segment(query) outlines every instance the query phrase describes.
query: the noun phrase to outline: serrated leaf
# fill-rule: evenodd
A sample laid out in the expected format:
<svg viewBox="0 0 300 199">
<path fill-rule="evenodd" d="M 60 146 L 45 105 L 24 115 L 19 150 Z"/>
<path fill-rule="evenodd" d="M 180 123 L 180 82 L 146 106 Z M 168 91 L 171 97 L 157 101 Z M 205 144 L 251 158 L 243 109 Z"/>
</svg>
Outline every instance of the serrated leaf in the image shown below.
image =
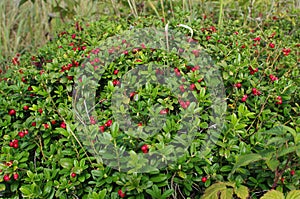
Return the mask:
<svg viewBox="0 0 300 199">
<path fill-rule="evenodd" d="M 249 191 L 247 187 L 242 185 L 240 187 L 236 188 L 235 193 L 240 199 L 247 199 L 249 195 Z"/>
<path fill-rule="evenodd" d="M 275 190 L 271 190 L 273 191 L 270 191 L 265 194 L 260 198 L 263 199 L 283 199 L 285 198 L 283 194 L 283 193 L 280 192 Z"/>
<path fill-rule="evenodd" d="M 206 189 L 204 195 L 203 194 L 202 199 L 218 199 L 218 196 L 221 191 L 226 190 L 226 185 L 223 183 L 216 183 L 212 185 Z"/>
<path fill-rule="evenodd" d="M 287 194 L 287 195 L 286 199 L 299 199 L 300 197 L 300 190 L 293 190 L 291 191 Z"/>
<path fill-rule="evenodd" d="M 226 189 L 221 191 L 221 195 L 220 199 L 232 199 L 233 197 L 233 189 L 232 188 L 228 188 Z"/>
<path fill-rule="evenodd" d="M 300 146 L 290 146 L 292 147 L 285 148 L 282 150 L 278 152 L 277 157 L 280 157 L 285 155 L 296 151 L 300 149 Z"/>
</svg>

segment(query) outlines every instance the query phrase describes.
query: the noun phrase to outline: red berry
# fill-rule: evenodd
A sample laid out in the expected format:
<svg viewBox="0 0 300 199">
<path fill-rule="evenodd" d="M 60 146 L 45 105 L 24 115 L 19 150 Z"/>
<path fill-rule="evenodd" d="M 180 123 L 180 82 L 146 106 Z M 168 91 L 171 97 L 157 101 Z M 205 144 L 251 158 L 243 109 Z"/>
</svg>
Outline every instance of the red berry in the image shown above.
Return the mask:
<svg viewBox="0 0 300 199">
<path fill-rule="evenodd" d="M 25 136 L 25 133 L 22 131 L 18 133 L 19 137 L 22 138 Z"/>
<path fill-rule="evenodd" d="M 63 121 L 60 125 L 60 127 L 65 129 L 66 127 L 66 123 L 64 122 Z"/>
<path fill-rule="evenodd" d="M 275 46 L 275 44 L 274 43 L 270 43 L 269 46 L 270 48 L 274 48 Z"/>
<path fill-rule="evenodd" d="M 18 180 L 19 176 L 19 174 L 18 173 L 14 173 L 13 176 L 14 180 Z"/>
<path fill-rule="evenodd" d="M 72 178 L 75 178 L 76 177 L 76 173 L 72 172 L 71 175 Z"/>
<path fill-rule="evenodd" d="M 28 129 L 24 130 L 24 134 L 27 135 L 28 134 L 28 130 L 26 130 Z"/>
<path fill-rule="evenodd" d="M 108 120 L 105 124 L 106 128 L 107 127 L 111 126 L 113 121 L 112 120 Z"/>
<path fill-rule="evenodd" d="M 48 129 L 49 128 L 49 124 L 46 123 L 42 125 L 45 127 L 43 128 Z"/>
<path fill-rule="evenodd" d="M 295 170 L 291 170 L 290 173 L 292 176 L 295 175 Z"/>
<path fill-rule="evenodd" d="M 14 142 L 13 144 L 13 148 L 18 148 L 19 146 L 17 142 Z"/>
<path fill-rule="evenodd" d="M 119 70 L 115 69 L 117 70 L 114 70 L 113 74 L 116 75 L 118 74 Z"/>
<path fill-rule="evenodd" d="M 184 86 L 185 85 L 180 85 L 179 88 L 181 91 L 182 92 L 184 92 L 185 91 Z"/>
<path fill-rule="evenodd" d="M 245 102 L 247 100 L 248 96 L 246 95 L 244 95 L 241 100 L 243 101 L 241 102 Z"/>
<path fill-rule="evenodd" d="M 242 86 L 242 84 L 240 83 L 236 83 L 234 86 L 237 88 L 241 88 Z"/>
<path fill-rule="evenodd" d="M 131 92 L 130 94 L 130 98 L 133 98 L 136 93 L 135 92 Z"/>
<path fill-rule="evenodd" d="M 148 145 L 144 144 L 141 148 L 142 151 L 145 152 L 143 151 L 148 151 Z"/>
<path fill-rule="evenodd" d="M 161 115 L 164 115 L 168 113 L 168 109 L 162 109 L 160 112 Z"/>
<path fill-rule="evenodd" d="M 116 80 L 112 80 L 114 81 L 112 82 L 114 86 L 121 84 L 120 83 L 120 81 L 115 79 Z"/>
<path fill-rule="evenodd" d="M 7 182 L 10 181 L 10 176 L 7 174 L 3 176 L 3 180 Z"/>
<path fill-rule="evenodd" d="M 257 37 L 252 40 L 256 41 L 260 41 L 262 39 L 259 37 Z"/>
<path fill-rule="evenodd" d="M 194 90 L 196 88 L 195 84 L 192 83 L 190 86 L 190 90 Z"/>
<path fill-rule="evenodd" d="M 105 126 L 103 125 L 101 126 L 99 126 L 99 128 L 100 132 L 104 132 L 105 130 Z"/>
<path fill-rule="evenodd" d="M 28 110 L 29 108 L 29 106 L 25 105 L 23 108 L 23 110 Z"/>
<path fill-rule="evenodd" d="M 43 112 L 43 111 L 41 107 L 39 110 L 38 108 L 38 111 L 41 115 Z"/>
<path fill-rule="evenodd" d="M 56 124 L 56 120 L 52 120 L 51 123 L 53 125 L 55 125 Z"/>
<path fill-rule="evenodd" d="M 10 147 L 13 147 L 14 142 L 13 144 L 12 140 L 9 144 Z"/>
<path fill-rule="evenodd" d="M 32 122 L 32 126 L 36 126 L 36 122 Z"/>
<path fill-rule="evenodd" d="M 118 190 L 118 195 L 122 198 L 123 198 L 127 195 L 121 190 L 122 189 Z"/>
<path fill-rule="evenodd" d="M 21 80 L 21 81 L 25 83 L 26 81 L 26 80 L 23 76 Z"/>
<path fill-rule="evenodd" d="M 143 126 L 142 122 L 140 122 L 139 121 L 138 126 Z"/>
<path fill-rule="evenodd" d="M 97 123 L 96 122 L 96 121 L 93 116 L 90 116 L 90 122 L 92 125 Z"/>
<path fill-rule="evenodd" d="M 11 116 L 16 114 L 16 111 L 13 109 L 9 110 L 9 113 L 7 114 L 11 115 Z"/>
<path fill-rule="evenodd" d="M 283 184 L 285 179 L 285 178 L 283 177 L 280 179 Z"/>
<path fill-rule="evenodd" d="M 202 177 L 201 181 L 204 183 L 207 181 L 207 177 Z"/>
</svg>

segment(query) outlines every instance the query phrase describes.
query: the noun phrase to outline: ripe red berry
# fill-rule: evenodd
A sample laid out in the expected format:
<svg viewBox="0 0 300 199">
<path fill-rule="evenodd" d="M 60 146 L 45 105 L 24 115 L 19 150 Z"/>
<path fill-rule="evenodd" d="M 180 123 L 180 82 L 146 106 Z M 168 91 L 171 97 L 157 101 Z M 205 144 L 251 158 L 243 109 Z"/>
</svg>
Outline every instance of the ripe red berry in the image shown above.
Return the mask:
<svg viewBox="0 0 300 199">
<path fill-rule="evenodd" d="M 119 70 L 115 69 L 117 70 L 114 70 L 113 74 L 116 75 L 118 74 Z"/>
<path fill-rule="evenodd" d="M 32 126 L 36 126 L 36 122 L 32 122 Z"/>
<path fill-rule="evenodd" d="M 10 181 L 10 176 L 7 174 L 3 176 L 3 180 L 7 182 Z"/>
<path fill-rule="evenodd" d="M 135 92 L 131 92 L 130 94 L 130 98 L 133 98 L 136 93 Z"/>
<path fill-rule="evenodd" d="M 63 121 L 60 125 L 60 127 L 65 129 L 66 127 L 66 123 L 64 122 Z"/>
<path fill-rule="evenodd" d="M 116 86 L 120 84 L 120 81 L 115 79 L 116 80 L 112 80 L 114 81 L 112 82 L 114 86 Z"/>
<path fill-rule="evenodd" d="M 204 183 L 207 181 L 207 177 L 202 177 L 201 181 Z"/>
<path fill-rule="evenodd" d="M 121 190 L 122 189 L 118 190 L 118 195 L 122 198 L 123 198 L 127 195 Z"/>
<path fill-rule="evenodd" d="M 113 121 L 112 120 L 108 120 L 105 124 L 106 128 L 107 127 L 111 126 Z"/>
<path fill-rule="evenodd" d="M 76 177 L 76 173 L 72 172 L 71 175 L 72 178 L 75 178 Z"/>
<path fill-rule="evenodd" d="M 51 123 L 53 125 L 55 125 L 56 124 L 56 120 L 52 120 Z"/>
<path fill-rule="evenodd" d="M 285 178 L 283 177 L 280 179 L 283 184 L 285 179 Z"/>
<path fill-rule="evenodd" d="M 99 128 L 100 132 L 104 132 L 105 130 L 105 126 L 103 125 L 101 126 L 99 126 Z"/>
<path fill-rule="evenodd" d="M 41 107 L 39 110 L 38 108 L 38 111 L 41 115 L 43 112 L 43 111 Z"/>
<path fill-rule="evenodd" d="M 168 113 L 168 109 L 162 109 L 160 112 L 161 115 L 164 115 Z"/>
<path fill-rule="evenodd" d="M 45 127 L 43 128 L 48 129 L 49 128 L 49 124 L 46 123 L 42 125 Z"/>
<path fill-rule="evenodd" d="M 13 176 L 14 180 L 18 180 L 19 176 L 19 174 L 18 173 L 14 173 Z"/>
<path fill-rule="evenodd" d="M 13 144 L 12 140 L 9 144 L 10 147 L 13 147 L 14 142 Z"/>
<path fill-rule="evenodd" d="M 25 136 L 25 133 L 22 131 L 18 133 L 19 137 L 22 138 Z"/>
<path fill-rule="evenodd" d="M 247 95 L 244 95 L 241 100 L 243 101 L 241 102 L 246 102 L 246 101 L 248 97 Z"/>
<path fill-rule="evenodd" d="M 195 84 L 192 83 L 190 86 L 190 90 L 194 90 L 196 88 Z"/>
<path fill-rule="evenodd" d="M 12 110 L 9 110 L 8 114 L 11 115 L 11 116 L 16 114 L 16 111 L 14 109 L 10 109 Z"/>
<path fill-rule="evenodd" d="M 270 48 L 274 48 L 275 46 L 275 44 L 274 43 L 270 43 L 269 46 Z"/>
<path fill-rule="evenodd" d="M 276 104 L 280 105 L 281 103 L 282 105 L 282 98 L 283 97 L 279 96 L 276 98 L 277 100 Z"/>
<path fill-rule="evenodd" d="M 13 148 L 15 148 L 15 149 L 19 147 L 19 144 L 16 142 L 13 143 Z"/>
<path fill-rule="evenodd" d="M 24 130 L 24 134 L 27 135 L 28 134 L 28 130 L 26 130 L 28 129 Z"/>
<path fill-rule="evenodd" d="M 270 81 L 275 81 L 279 79 L 275 76 L 271 74 L 270 73 L 269 78 L 272 80 Z"/>
<path fill-rule="evenodd" d="M 23 110 L 28 110 L 29 108 L 29 106 L 25 105 L 24 107 L 23 105 Z"/>
<path fill-rule="evenodd" d="M 142 122 L 140 122 L 139 121 L 138 126 L 143 126 Z"/>
<path fill-rule="evenodd" d="M 237 88 L 241 88 L 242 86 L 242 84 L 240 83 L 236 83 L 234 86 Z"/>
<path fill-rule="evenodd" d="M 185 91 L 184 86 L 185 85 L 180 85 L 179 88 L 181 91 L 182 92 L 184 92 Z"/>
<path fill-rule="evenodd" d="M 144 144 L 141 148 L 142 151 L 145 152 L 143 151 L 148 151 L 148 145 Z"/>
<path fill-rule="evenodd" d="M 93 116 L 90 116 L 90 122 L 92 125 L 97 123 L 96 122 L 96 121 Z"/>
<path fill-rule="evenodd" d="M 295 175 L 295 170 L 291 170 L 290 173 L 292 176 Z"/>
</svg>

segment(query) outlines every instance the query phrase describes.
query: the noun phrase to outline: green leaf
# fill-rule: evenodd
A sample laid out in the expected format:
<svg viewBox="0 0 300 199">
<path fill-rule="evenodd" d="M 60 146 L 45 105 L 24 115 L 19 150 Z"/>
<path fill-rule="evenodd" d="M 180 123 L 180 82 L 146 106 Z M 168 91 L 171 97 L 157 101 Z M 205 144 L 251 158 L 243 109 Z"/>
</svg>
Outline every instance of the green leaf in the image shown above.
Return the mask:
<svg viewBox="0 0 300 199">
<path fill-rule="evenodd" d="M 300 190 L 293 190 L 291 191 L 287 194 L 287 195 L 286 199 L 299 199 L 300 197 Z"/>
<path fill-rule="evenodd" d="M 4 183 L 3 185 L 1 182 L 0 187 L 0 192 L 3 191 L 5 191 L 6 187 Z"/>
<path fill-rule="evenodd" d="M 236 188 L 235 193 L 240 199 L 247 199 L 249 195 L 249 191 L 247 187 L 242 185 L 240 187 Z"/>
<path fill-rule="evenodd" d="M 290 146 L 292 147 L 285 148 L 282 150 L 278 152 L 277 157 L 280 157 L 285 155 L 296 151 L 300 149 L 300 146 Z"/>
<path fill-rule="evenodd" d="M 283 193 L 280 192 L 275 190 L 272 190 L 268 192 L 261 197 L 261 199 L 283 199 L 285 198 L 283 194 Z"/>
<path fill-rule="evenodd" d="M 153 177 L 152 176 L 149 180 L 155 183 L 160 182 L 167 180 L 167 176 L 164 174 L 160 174 L 160 175 Z"/>
<path fill-rule="evenodd" d="M 60 160 L 60 164 L 63 168 L 70 169 L 73 167 L 73 159 L 68 158 L 64 158 Z"/>
<path fill-rule="evenodd" d="M 25 185 L 21 187 L 20 190 L 23 194 L 23 196 L 24 196 L 28 197 L 32 195 L 32 191 L 30 187 L 30 185 Z"/>
<path fill-rule="evenodd" d="M 252 153 L 253 154 L 248 154 L 242 155 L 238 157 L 237 161 L 234 166 L 232 172 L 233 174 L 236 170 L 236 169 L 242 166 L 245 166 L 256 161 L 258 161 L 262 159 L 263 159 L 261 155 Z"/>
<path fill-rule="evenodd" d="M 273 171 L 275 171 L 275 169 L 279 166 L 280 162 L 278 160 L 274 159 L 269 159 L 271 160 L 267 160 L 266 163 L 269 168 Z"/>
</svg>

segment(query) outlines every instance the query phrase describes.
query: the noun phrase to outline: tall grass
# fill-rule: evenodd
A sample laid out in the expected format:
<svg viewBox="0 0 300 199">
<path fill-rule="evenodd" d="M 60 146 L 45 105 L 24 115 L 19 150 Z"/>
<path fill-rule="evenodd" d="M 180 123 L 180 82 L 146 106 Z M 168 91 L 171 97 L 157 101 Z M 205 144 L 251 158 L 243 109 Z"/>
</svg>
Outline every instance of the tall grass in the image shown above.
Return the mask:
<svg viewBox="0 0 300 199">
<path fill-rule="evenodd" d="M 17 5 L 14 1 L 4 0 L 0 2 L 0 13 L 1 11 L 0 20 L 0 59 L 3 59 L 7 56 L 11 56 L 16 53 L 20 53 L 42 45 L 45 43 L 46 38 L 45 36 L 50 30 L 49 24 L 47 22 L 49 18 L 46 11 L 50 9 L 43 1 L 37 1 L 33 4 L 29 2 L 25 3 L 20 10 Z"/>
<path fill-rule="evenodd" d="M 26 51 L 31 51 L 45 44 L 49 38 L 48 35 L 53 35 L 58 28 L 62 26 L 63 23 L 76 17 L 84 18 L 92 21 L 97 19 L 102 15 L 115 15 L 121 17 L 127 17 L 131 16 L 138 17 L 149 14 L 153 14 L 161 18 L 166 18 L 174 16 L 172 13 L 176 7 L 183 11 L 190 13 L 189 22 L 202 13 L 209 14 L 211 10 L 219 9 L 219 15 L 217 19 L 219 26 L 222 26 L 223 18 L 228 17 L 234 12 L 238 12 L 244 20 L 245 24 L 258 19 L 258 13 L 263 13 L 265 18 L 274 14 L 279 14 L 286 10 L 300 10 L 300 5 L 299 0 L 243 0 L 239 1 L 231 0 L 213 0 L 209 1 L 203 0 L 59 0 L 37 0 L 33 3 L 29 0 L 20 7 L 16 4 L 20 0 L 0 0 L 0 62 L 13 56 L 17 53 L 22 53 Z M 63 13 L 53 9 L 53 7 L 61 7 L 68 15 L 61 15 Z"/>
</svg>

